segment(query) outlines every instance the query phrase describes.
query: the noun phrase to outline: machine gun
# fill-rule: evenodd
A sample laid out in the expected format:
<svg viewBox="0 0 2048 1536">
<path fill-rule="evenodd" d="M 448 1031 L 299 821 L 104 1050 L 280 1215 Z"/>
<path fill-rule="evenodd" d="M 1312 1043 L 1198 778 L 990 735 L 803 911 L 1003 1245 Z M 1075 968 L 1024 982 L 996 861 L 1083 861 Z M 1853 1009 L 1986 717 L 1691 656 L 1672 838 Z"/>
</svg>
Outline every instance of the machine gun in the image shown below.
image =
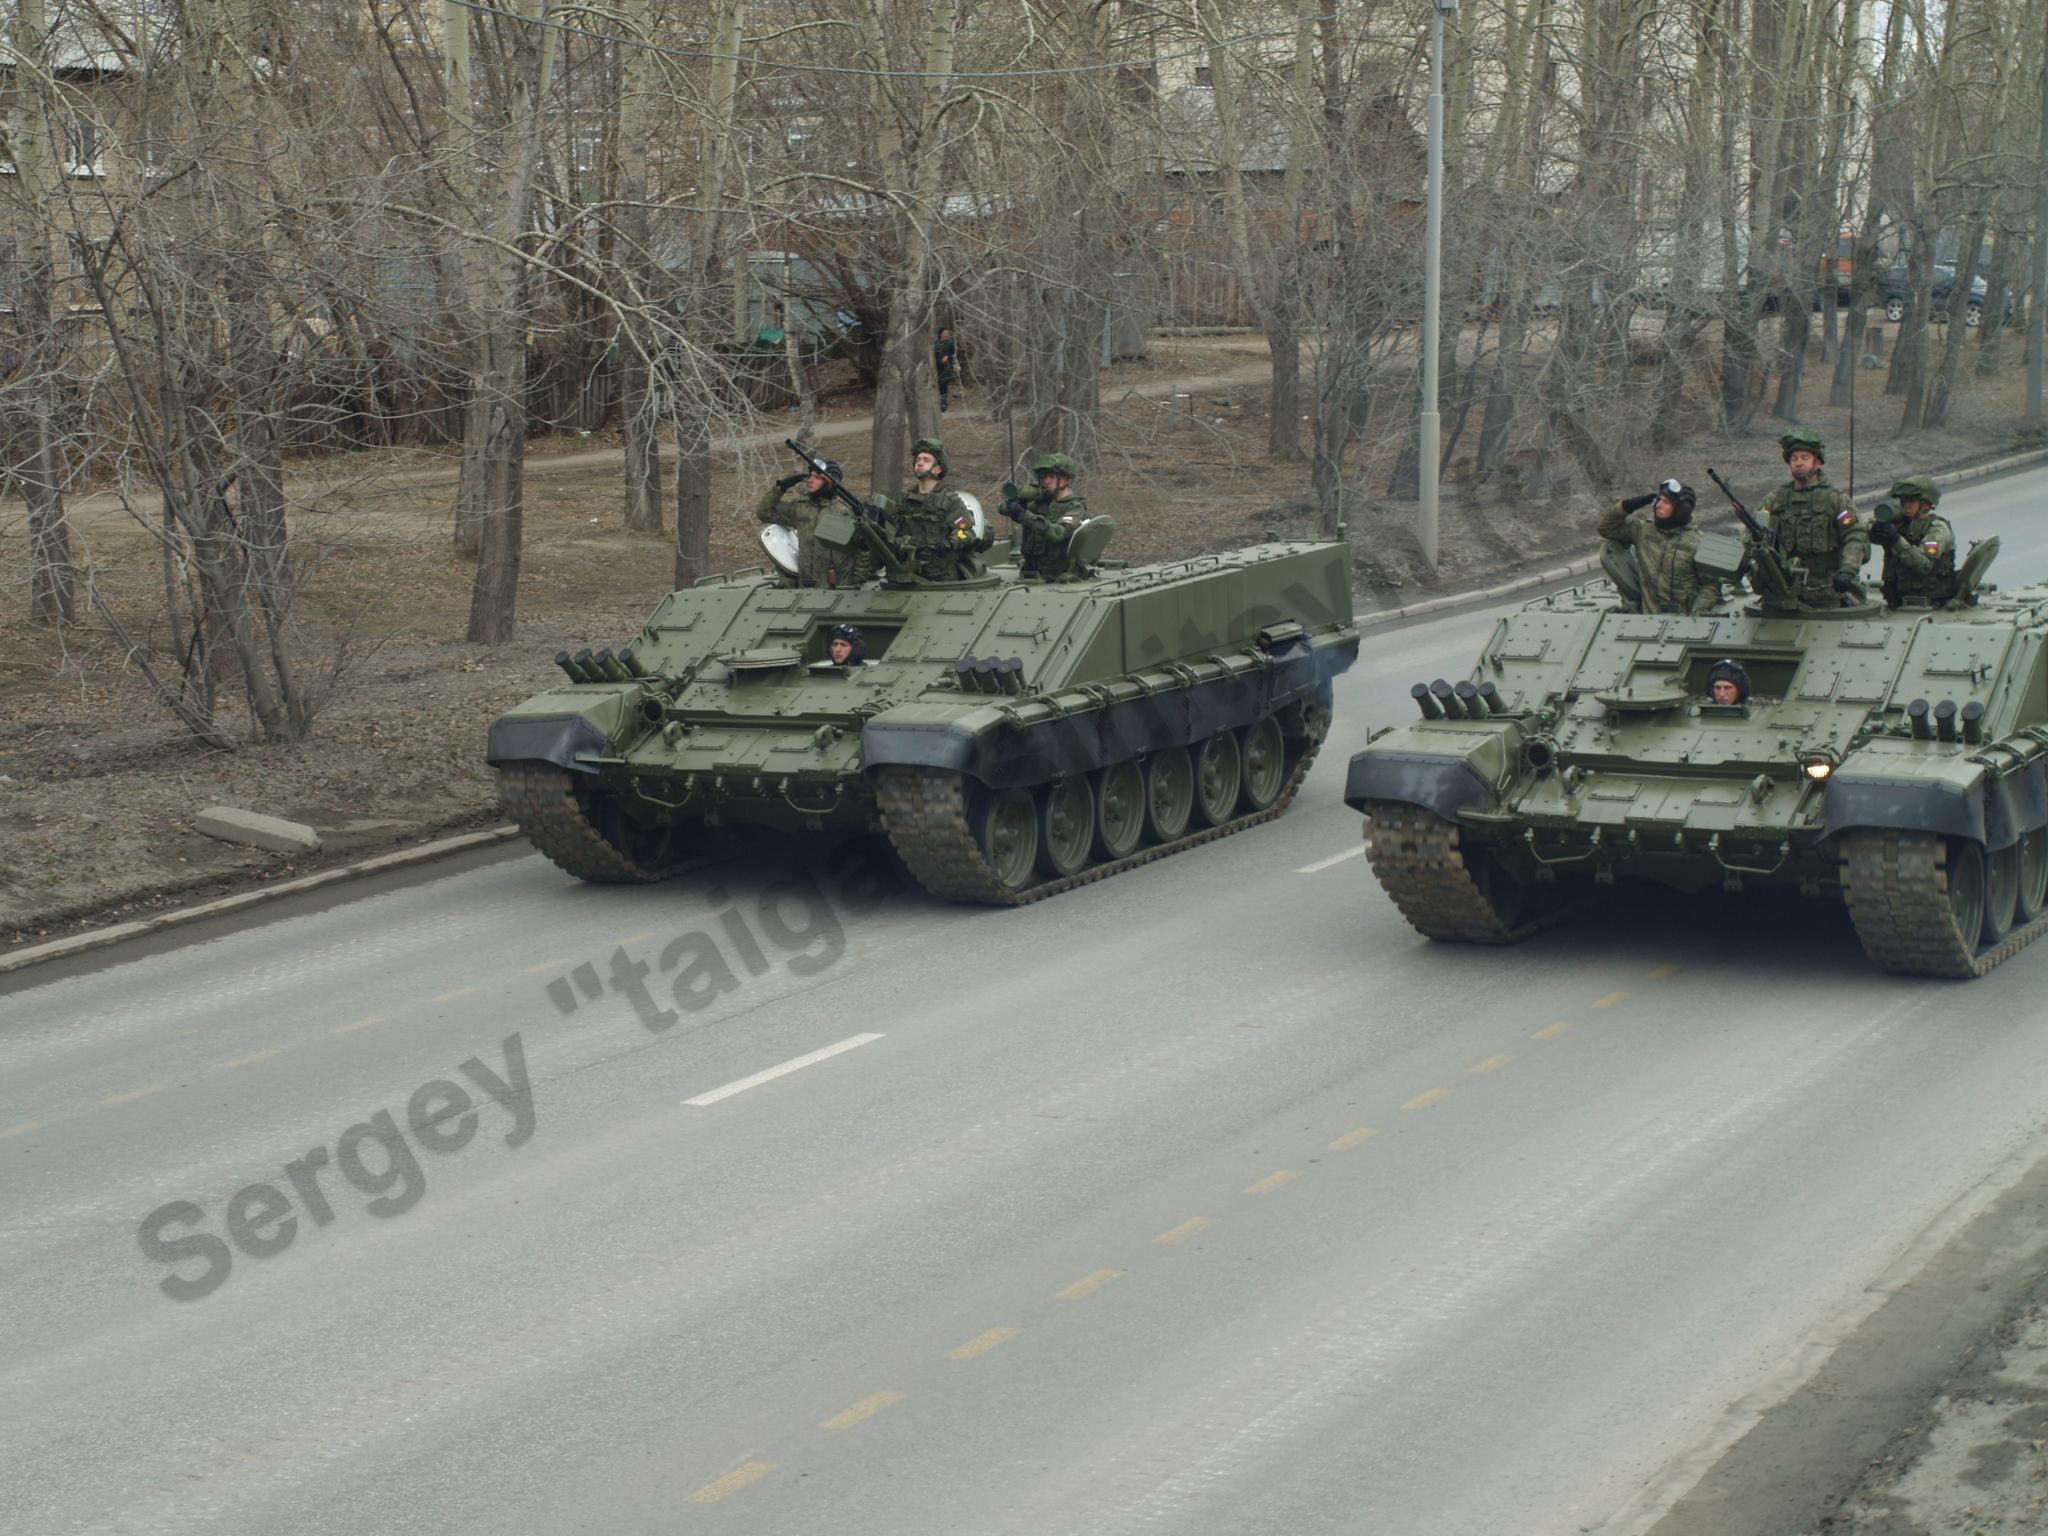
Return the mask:
<svg viewBox="0 0 2048 1536">
<path fill-rule="evenodd" d="M 1715 469 L 1709 465 L 1707 473 L 1727 499 L 1749 537 L 1749 544 L 1745 568 L 1754 589 L 1767 606 L 1775 608 L 1796 608 L 1801 606 L 1802 572 L 1795 562 L 1787 560 L 1776 535 L 1763 527 Z"/>
<path fill-rule="evenodd" d="M 882 511 L 862 500 L 831 473 L 823 456 L 787 437 L 784 444 L 803 460 L 808 471 L 821 477 L 834 498 L 844 505 L 852 530 L 830 530 L 822 517 L 815 537 L 824 543 L 843 548 L 859 541 L 872 551 L 893 579 L 904 580 L 913 579 L 915 574 L 890 532 L 884 529 Z"/>
</svg>

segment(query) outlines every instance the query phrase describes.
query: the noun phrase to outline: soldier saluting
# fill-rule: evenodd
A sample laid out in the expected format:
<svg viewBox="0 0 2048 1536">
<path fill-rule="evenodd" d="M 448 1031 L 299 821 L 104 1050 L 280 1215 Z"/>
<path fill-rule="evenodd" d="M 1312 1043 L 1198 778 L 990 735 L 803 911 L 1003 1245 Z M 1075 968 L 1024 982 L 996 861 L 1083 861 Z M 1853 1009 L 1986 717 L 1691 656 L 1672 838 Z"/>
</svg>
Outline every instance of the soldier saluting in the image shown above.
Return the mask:
<svg viewBox="0 0 2048 1536">
<path fill-rule="evenodd" d="M 1848 494 L 1826 482 L 1824 444 L 1815 432 L 1797 428 L 1780 436 L 1780 446 L 1791 474 L 1791 482 L 1769 494 L 1758 509 L 1768 514 L 1780 549 L 1800 560 L 1806 574 L 1800 599 L 1811 606 L 1832 606 L 1858 591 L 1858 573 L 1869 555 L 1869 538 Z"/>
<path fill-rule="evenodd" d="M 1721 597 L 1719 581 L 1700 575 L 1693 561 L 1703 535 L 1690 526 L 1697 499 L 1695 491 L 1674 478 L 1663 481 L 1655 491 L 1617 502 L 1601 517 L 1597 529 L 1602 538 L 1634 547 L 1641 580 L 1641 611 L 1648 613 L 1701 613 L 1712 607 Z M 1653 513 L 1647 521 L 1634 515 L 1649 506 Z"/>
<path fill-rule="evenodd" d="M 1942 494 L 1930 476 L 1918 475 L 1896 480 L 1888 490 L 1898 507 L 1897 519 L 1884 518 L 1882 508 L 1869 536 L 1884 549 L 1882 589 L 1887 606 L 1898 608 L 1908 599 L 1924 599 L 1935 606 L 1952 600 L 1959 590 L 1955 564 L 1955 539 L 1951 523 L 1933 512 Z"/>
</svg>

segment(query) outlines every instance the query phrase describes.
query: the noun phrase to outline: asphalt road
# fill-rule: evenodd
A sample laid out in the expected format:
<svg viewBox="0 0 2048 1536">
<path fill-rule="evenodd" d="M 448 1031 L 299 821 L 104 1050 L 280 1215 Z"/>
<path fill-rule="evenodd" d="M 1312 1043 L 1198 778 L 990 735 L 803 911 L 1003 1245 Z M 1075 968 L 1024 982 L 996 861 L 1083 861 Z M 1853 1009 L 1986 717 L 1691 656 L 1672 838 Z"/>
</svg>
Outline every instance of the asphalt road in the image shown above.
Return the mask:
<svg viewBox="0 0 2048 1536">
<path fill-rule="evenodd" d="M 2042 953 L 1969 985 L 1897 980 L 1870 971 L 1841 912 L 1816 902 L 1632 895 L 1510 952 L 1430 946 L 1405 927 L 1371 880 L 1340 784 L 1349 750 L 1407 709 L 1406 684 L 1466 667 L 1491 619 L 1472 613 L 1369 636 L 1363 664 L 1340 684 L 1333 742 L 1281 821 L 1016 912 L 978 912 L 879 888 L 871 851 L 764 846 L 755 858 L 645 890 L 583 888 L 526 854 L 183 944 L 15 978 L 0 993 L 0 1530 L 290 1533 L 723 1530 L 769 1533 L 1567 1533 L 1646 1529 L 1747 1429 L 1816 1373 L 1886 1294 L 2043 1153 Z M 2001 531 L 2005 581 L 2048 575 L 2039 472 L 1949 496 L 1964 536 Z"/>
</svg>

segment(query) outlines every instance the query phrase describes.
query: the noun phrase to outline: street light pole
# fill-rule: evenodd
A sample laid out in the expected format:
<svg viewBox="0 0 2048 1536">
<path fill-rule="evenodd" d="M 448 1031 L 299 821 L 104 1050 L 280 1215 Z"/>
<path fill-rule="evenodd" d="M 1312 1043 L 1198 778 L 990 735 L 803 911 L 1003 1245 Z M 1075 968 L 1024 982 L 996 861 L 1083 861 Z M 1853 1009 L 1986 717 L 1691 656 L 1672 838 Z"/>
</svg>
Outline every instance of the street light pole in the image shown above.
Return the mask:
<svg viewBox="0 0 2048 1536">
<path fill-rule="evenodd" d="M 1418 539 L 1424 561 L 1433 575 L 1437 568 L 1439 547 L 1439 490 L 1440 416 L 1438 408 L 1438 340 L 1440 324 L 1443 151 L 1443 43 L 1445 14 L 1456 9 L 1457 0 L 1433 0 L 1430 59 L 1431 84 L 1428 100 L 1426 225 L 1423 323 L 1421 341 L 1422 370 L 1419 455 L 1419 508 Z"/>
</svg>

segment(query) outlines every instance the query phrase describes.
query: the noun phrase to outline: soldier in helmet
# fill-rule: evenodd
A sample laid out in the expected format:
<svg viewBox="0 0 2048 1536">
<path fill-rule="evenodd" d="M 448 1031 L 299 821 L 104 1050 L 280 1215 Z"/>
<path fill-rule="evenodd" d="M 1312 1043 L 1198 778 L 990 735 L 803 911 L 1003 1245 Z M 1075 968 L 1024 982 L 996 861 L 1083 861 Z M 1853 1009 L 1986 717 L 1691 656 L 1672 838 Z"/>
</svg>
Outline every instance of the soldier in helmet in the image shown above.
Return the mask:
<svg viewBox="0 0 2048 1536">
<path fill-rule="evenodd" d="M 799 535 L 798 585 L 810 587 L 858 586 L 872 576 L 872 557 L 865 547 L 835 549 L 818 543 L 814 535 L 820 515 L 834 498 L 829 486 L 842 477 L 837 461 L 823 460 L 824 474 L 815 469 L 801 470 L 783 477 L 765 489 L 754 511 L 761 524 L 780 524 L 794 529 Z M 804 497 L 792 505 L 784 506 L 784 497 L 801 483 Z"/>
<path fill-rule="evenodd" d="M 829 632 L 827 649 L 829 658 L 834 665 L 844 667 L 857 667 L 865 664 L 864 636 L 859 627 L 849 623 L 834 625 Z"/>
<path fill-rule="evenodd" d="M 912 485 L 898 498 L 877 498 L 877 505 L 895 519 L 900 540 L 919 578 L 927 580 L 961 580 L 982 574 L 981 554 L 993 543 L 992 534 L 976 532 L 973 514 L 958 494 L 943 484 L 949 466 L 941 440 L 922 437 L 912 444 Z"/>
<path fill-rule="evenodd" d="M 1074 531 L 1088 516 L 1085 499 L 1074 493 L 1073 484 L 1078 472 L 1074 460 L 1063 452 L 1039 455 L 1031 467 L 1036 490 L 1027 497 L 1013 483 L 1003 487 L 1002 511 L 1020 524 L 1019 567 L 1021 576 L 1055 580 L 1080 573 L 1073 566 L 1069 541 Z"/>
<path fill-rule="evenodd" d="M 1601 537 L 1634 547 L 1642 584 L 1641 609 L 1647 613 L 1702 613 L 1721 600 L 1720 581 L 1700 575 L 1693 562 L 1702 534 L 1690 526 L 1697 500 L 1695 491 L 1674 478 L 1663 481 L 1655 491 L 1616 502 L 1601 518 L 1597 528 Z M 1652 515 L 1646 520 L 1634 515 L 1649 506 Z"/>
<path fill-rule="evenodd" d="M 1942 493 L 1930 476 L 1914 475 L 1895 481 L 1888 492 L 1898 505 L 1896 518 L 1886 518 L 1882 507 L 1871 529 L 1871 539 L 1884 549 L 1882 589 L 1887 606 L 1895 608 L 1914 598 L 1938 605 L 1953 600 L 1958 590 L 1953 529 L 1947 520 L 1933 513 Z"/>
<path fill-rule="evenodd" d="M 1860 596 L 1859 571 L 1869 555 L 1869 537 L 1847 494 L 1826 482 L 1824 444 L 1816 433 L 1797 428 L 1780 437 L 1781 450 L 1792 476 L 1790 483 L 1770 493 L 1759 509 L 1768 514 L 1781 550 L 1801 561 L 1806 574 L 1801 599 L 1814 606 L 1836 606 Z"/>
<path fill-rule="evenodd" d="M 1708 692 L 1711 702 L 1718 706 L 1729 707 L 1745 703 L 1750 695 L 1750 683 L 1745 668 L 1732 659 L 1723 659 L 1713 664 L 1708 673 Z"/>
</svg>

